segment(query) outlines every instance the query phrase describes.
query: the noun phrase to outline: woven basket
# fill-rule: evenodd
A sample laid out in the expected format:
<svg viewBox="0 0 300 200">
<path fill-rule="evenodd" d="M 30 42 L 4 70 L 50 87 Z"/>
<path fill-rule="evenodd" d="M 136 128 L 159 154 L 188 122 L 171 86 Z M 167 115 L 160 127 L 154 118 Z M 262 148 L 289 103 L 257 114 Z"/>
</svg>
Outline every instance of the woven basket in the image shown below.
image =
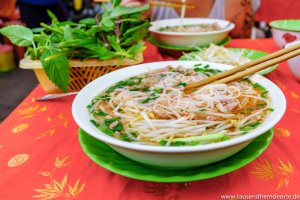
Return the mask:
<svg viewBox="0 0 300 200">
<path fill-rule="evenodd" d="M 68 91 L 78 91 L 86 85 L 98 77 L 121 68 L 136 64 L 143 62 L 143 57 L 142 53 L 139 53 L 134 60 L 130 59 L 123 59 L 121 63 L 116 59 L 109 60 L 105 61 L 101 61 L 96 59 L 89 59 L 85 61 L 75 60 L 69 60 L 70 66 L 70 75 L 69 86 Z M 47 76 L 42 66 L 40 61 L 36 60 L 32 60 L 28 57 L 20 60 L 20 68 L 25 69 L 33 69 L 43 89 L 47 93 L 60 93 L 62 92 Z"/>
</svg>

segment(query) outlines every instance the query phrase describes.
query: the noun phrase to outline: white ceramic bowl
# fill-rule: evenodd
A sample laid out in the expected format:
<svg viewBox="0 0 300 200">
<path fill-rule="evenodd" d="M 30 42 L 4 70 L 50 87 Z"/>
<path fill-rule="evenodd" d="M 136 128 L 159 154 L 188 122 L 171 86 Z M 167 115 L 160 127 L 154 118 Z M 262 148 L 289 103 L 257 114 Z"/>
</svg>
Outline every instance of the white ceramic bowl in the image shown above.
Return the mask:
<svg viewBox="0 0 300 200">
<path fill-rule="evenodd" d="M 296 78 L 296 79 L 300 81 L 300 56 L 297 56 L 288 60 L 288 66 L 290 70 Z M 290 43 L 286 44 L 285 47 L 286 48 L 290 47 L 297 44 L 300 44 L 300 40 Z"/>
<path fill-rule="evenodd" d="M 168 19 L 155 21 L 151 23 L 153 25 L 149 29 L 151 36 L 155 39 L 162 44 L 180 47 L 208 46 L 211 43 L 218 43 L 224 40 L 228 34 L 235 26 L 234 24 L 229 22 L 230 21 L 216 19 L 200 18 L 184 18 L 182 22 L 184 26 L 185 25 L 204 24 L 218 23 L 222 29 L 220 30 L 204 32 L 177 32 L 159 31 L 160 28 L 168 26 L 176 26 L 181 25 L 181 18 L 176 18 L 174 19 Z"/>
<path fill-rule="evenodd" d="M 176 168 L 184 168 L 204 165 L 216 162 L 226 158 L 236 153 L 245 147 L 254 139 L 272 128 L 281 118 L 285 112 L 286 104 L 285 97 L 279 88 L 271 81 L 259 75 L 252 76 L 251 80 L 260 84 L 268 90 L 275 110 L 268 115 L 265 121 L 256 129 L 242 136 L 229 140 L 217 143 L 194 146 L 183 146 L 179 147 L 169 146 L 158 146 L 144 145 L 126 142 L 109 136 L 100 131 L 91 123 L 88 111 L 86 107 L 95 96 L 103 92 L 112 85 L 122 80 L 148 72 L 150 70 L 161 68 L 170 65 L 175 67 L 182 66 L 191 68 L 200 61 L 165 61 L 161 62 L 147 63 L 124 68 L 105 75 L 98 78 L 83 88 L 78 94 L 74 100 L 72 107 L 72 111 L 73 117 L 78 125 L 86 132 L 93 137 L 102 141 L 121 154 L 131 159 L 142 163 L 159 167 Z M 221 64 L 200 62 L 209 65 L 213 68 L 224 70 L 231 68 L 231 66 Z"/>
<path fill-rule="evenodd" d="M 278 47 L 283 48 L 288 43 L 298 40 L 300 40 L 300 20 L 275 20 L 277 21 L 273 21 L 268 24 L 272 27 L 271 32 L 272 30 L 272 36 L 274 41 Z"/>
</svg>

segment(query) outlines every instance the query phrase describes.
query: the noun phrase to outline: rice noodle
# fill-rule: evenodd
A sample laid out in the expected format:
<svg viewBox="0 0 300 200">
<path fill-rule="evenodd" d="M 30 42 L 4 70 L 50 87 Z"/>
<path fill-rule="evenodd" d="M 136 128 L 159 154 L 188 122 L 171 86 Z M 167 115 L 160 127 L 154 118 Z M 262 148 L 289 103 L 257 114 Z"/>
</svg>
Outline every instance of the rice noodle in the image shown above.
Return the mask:
<svg viewBox="0 0 300 200">
<path fill-rule="evenodd" d="M 201 80 L 207 77 L 207 74 L 196 72 L 192 69 L 174 68 L 167 67 L 166 69 L 139 76 L 143 79 L 140 84 L 133 85 L 117 88 L 108 94 L 110 98 L 108 102 L 99 100 L 93 107 L 94 110 L 100 110 L 107 113 L 111 117 L 117 117 L 123 125 L 123 128 L 119 134 L 126 134 L 131 140 L 149 144 L 156 144 L 164 139 L 169 146 L 174 139 L 195 136 L 208 135 L 221 132 L 230 138 L 238 136 L 244 133 L 241 129 L 243 126 L 248 125 L 263 119 L 270 105 L 269 99 L 260 97 L 261 92 L 256 89 L 249 83 L 245 81 L 234 82 L 227 84 L 220 84 L 206 85 L 190 94 L 185 94 L 183 91 L 185 84 Z M 117 127 L 118 122 L 114 122 L 114 124 L 110 124 L 109 128 Z M 104 122 L 92 116 L 101 126 Z M 142 87 L 146 91 L 140 91 Z M 139 88 L 139 92 L 134 90 Z"/>
</svg>

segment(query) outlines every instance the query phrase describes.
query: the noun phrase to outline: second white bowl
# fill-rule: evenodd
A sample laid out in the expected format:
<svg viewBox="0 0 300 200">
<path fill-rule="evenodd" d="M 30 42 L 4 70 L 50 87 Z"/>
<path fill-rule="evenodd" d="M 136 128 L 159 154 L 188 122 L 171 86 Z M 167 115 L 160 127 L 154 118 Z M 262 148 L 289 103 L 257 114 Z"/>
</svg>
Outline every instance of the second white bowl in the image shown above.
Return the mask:
<svg viewBox="0 0 300 200">
<path fill-rule="evenodd" d="M 153 25 L 149 29 L 151 36 L 159 42 L 163 44 L 168 45 L 180 47 L 184 47 L 207 46 L 211 43 L 218 43 L 225 39 L 229 33 L 235 26 L 234 24 L 228 21 L 224 20 L 215 19 L 201 18 L 185 18 L 182 20 L 182 24 L 185 25 L 209 24 L 216 23 L 221 27 L 221 30 L 210 31 L 204 32 L 177 32 L 163 31 L 159 31 L 160 28 L 167 27 L 177 26 L 181 25 L 181 18 L 176 18 L 174 19 L 168 19 L 155 21 L 151 23 Z"/>
</svg>

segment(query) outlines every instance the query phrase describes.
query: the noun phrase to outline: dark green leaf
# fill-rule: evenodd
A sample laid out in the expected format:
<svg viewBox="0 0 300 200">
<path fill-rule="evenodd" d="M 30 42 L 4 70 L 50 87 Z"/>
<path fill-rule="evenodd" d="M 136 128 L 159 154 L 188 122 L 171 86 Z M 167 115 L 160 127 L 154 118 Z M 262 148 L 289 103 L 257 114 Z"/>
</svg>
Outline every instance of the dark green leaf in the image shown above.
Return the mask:
<svg viewBox="0 0 300 200">
<path fill-rule="evenodd" d="M 47 10 L 47 13 L 48 15 L 51 19 L 52 23 L 54 23 L 58 22 L 58 20 L 54 13 L 49 10 Z"/>
<path fill-rule="evenodd" d="M 117 7 L 116 6 L 120 5 L 120 4 L 122 0 L 112 0 L 111 2 L 113 7 Z"/>
<path fill-rule="evenodd" d="M 94 111 L 92 112 L 94 116 L 102 116 L 103 117 L 108 115 L 101 110 L 97 110 L 99 111 Z"/>
<path fill-rule="evenodd" d="M 41 55 L 41 59 L 42 65 L 49 79 L 63 91 L 66 92 L 68 88 L 70 70 L 69 65 L 68 59 L 66 55 L 62 55 L 54 59 L 46 60 L 49 56 L 53 56 L 57 54 L 62 53 L 56 49 L 52 48 L 49 49 L 45 49 Z"/>
<path fill-rule="evenodd" d="M 143 51 L 146 47 L 144 46 L 144 42 L 140 42 L 138 43 L 134 45 L 133 45 L 127 49 L 127 53 L 129 56 L 127 57 L 132 58 L 133 58 L 139 53 Z"/>
<path fill-rule="evenodd" d="M 115 17 L 126 15 L 135 13 L 140 12 L 142 12 L 148 10 L 150 8 L 149 4 L 145 4 L 145 5 L 137 7 L 130 7 L 122 6 L 118 6 L 111 10 L 111 11 L 106 18 L 117 18 Z"/>
<path fill-rule="evenodd" d="M 41 27 L 39 27 L 31 29 L 33 33 L 40 33 L 45 30 L 45 29 Z"/>
<path fill-rule="evenodd" d="M 64 29 L 64 39 L 68 41 L 68 40 L 72 40 L 73 39 L 73 35 L 71 27 L 68 25 L 66 25 Z"/>
<path fill-rule="evenodd" d="M 181 81 L 178 85 L 179 86 L 183 86 L 184 88 L 187 84 L 188 83 L 182 82 Z"/>
<path fill-rule="evenodd" d="M 95 121 L 94 120 L 90 120 L 91 123 L 101 131 L 106 134 L 113 137 L 115 133 L 110 129 L 106 127 L 103 127 Z"/>
<path fill-rule="evenodd" d="M 40 44 L 40 43 L 44 45 L 49 38 L 47 37 L 49 36 L 38 34 L 40 35 L 34 35 L 33 40 L 36 42 Z"/>
<path fill-rule="evenodd" d="M 59 22 L 55 24 L 58 26 L 67 26 L 65 25 L 73 26 L 77 26 L 78 24 L 74 22 L 70 21 L 65 21 L 63 22 Z"/>
<path fill-rule="evenodd" d="M 110 44 L 113 48 L 114 50 L 119 51 L 119 52 L 124 51 L 120 45 L 117 39 L 117 36 L 115 35 L 108 35 L 107 38 Z"/>
<path fill-rule="evenodd" d="M 79 24 L 90 25 L 95 25 L 96 24 L 96 20 L 93 18 L 86 18 L 81 20 L 80 19 Z"/>
</svg>

